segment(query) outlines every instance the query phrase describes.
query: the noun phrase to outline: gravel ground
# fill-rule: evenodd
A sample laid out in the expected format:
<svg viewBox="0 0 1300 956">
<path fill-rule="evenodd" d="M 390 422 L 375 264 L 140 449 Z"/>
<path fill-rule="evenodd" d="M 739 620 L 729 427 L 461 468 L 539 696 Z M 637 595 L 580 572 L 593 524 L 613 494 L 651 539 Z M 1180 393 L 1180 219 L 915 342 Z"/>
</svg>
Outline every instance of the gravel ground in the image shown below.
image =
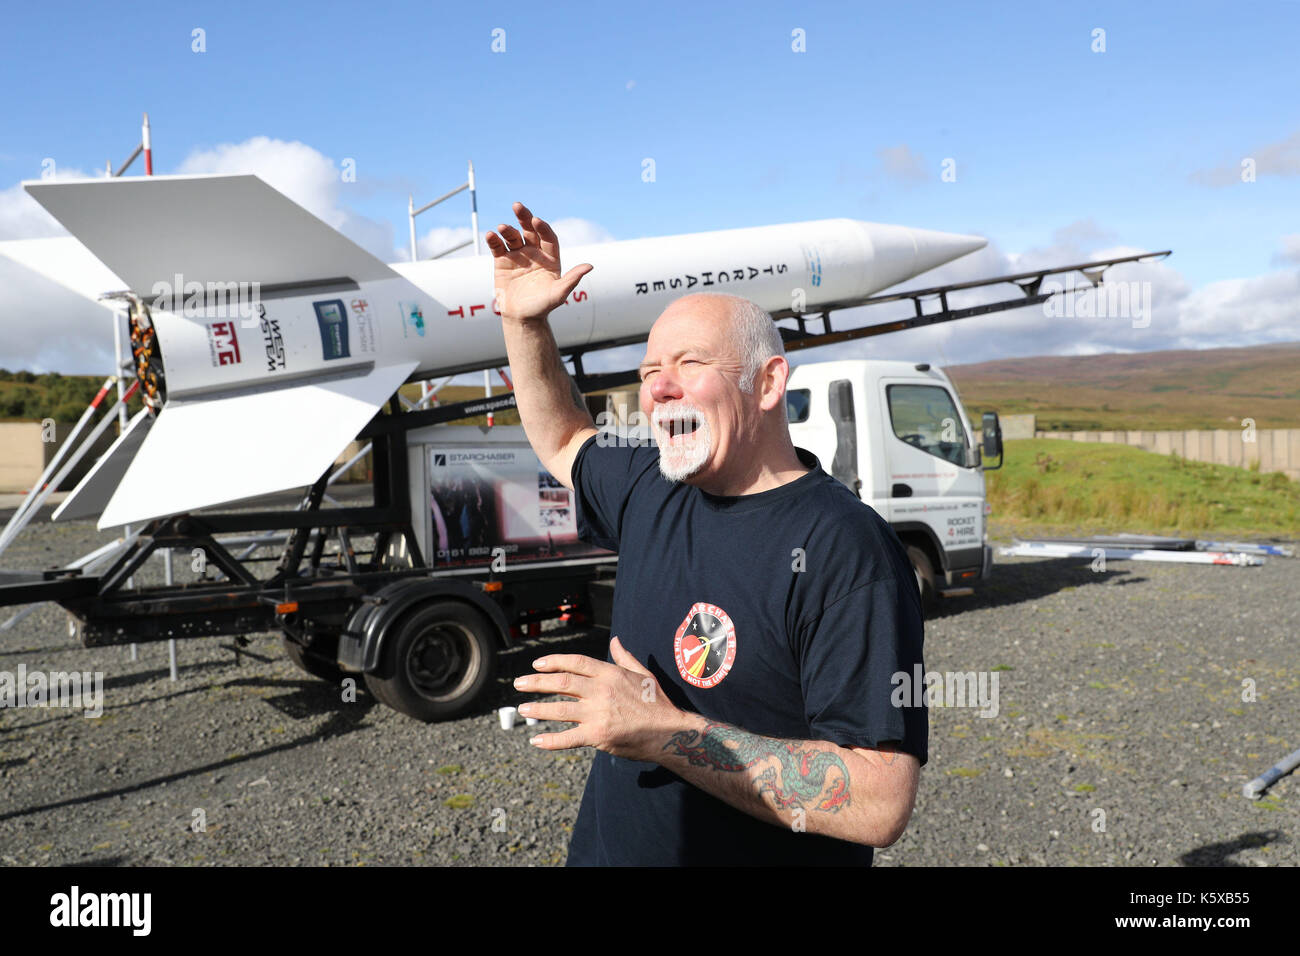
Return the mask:
<svg viewBox="0 0 1300 956">
<path fill-rule="evenodd" d="M 979 708 L 934 708 L 929 757 L 911 826 L 898 844 L 877 854 L 878 865 L 1295 865 L 1299 786 L 1288 777 L 1255 803 L 1240 796 L 1242 784 L 1300 745 L 1300 560 L 1273 559 L 1261 569 L 1112 562 L 1104 573 L 1081 564 L 1000 558 L 993 581 L 975 597 L 952 600 L 927 624 L 926 663 L 930 671 L 983 671 L 998 678 L 997 716 L 981 717 Z M 562 863 L 592 753 L 547 754 L 529 747 L 524 725 L 503 733 L 490 709 L 441 726 L 419 724 L 376 703 L 363 691 L 345 703 L 338 689 L 300 673 L 280 652 L 278 635 L 256 634 L 237 657 L 229 637 L 180 643 L 181 680 L 168 680 L 166 644 L 142 645 L 134 662 L 126 648 L 85 649 L 69 640 L 62 609 L 44 606 L 9 632 L 0 633 L 0 669 L 103 671 L 105 712 L 95 720 L 70 709 L 0 709 L 0 861 L 23 865 L 290 864 L 552 865 Z M 8 568 L 63 564 L 108 539 L 87 523 L 33 526 L 2 558 Z M 574 638 L 542 638 L 504 655 L 493 706 L 521 701 L 509 683 L 542 649 L 603 655 L 605 635 L 594 632 Z M 1256 700 L 1242 701 L 1246 679 L 1254 682 Z"/>
</svg>

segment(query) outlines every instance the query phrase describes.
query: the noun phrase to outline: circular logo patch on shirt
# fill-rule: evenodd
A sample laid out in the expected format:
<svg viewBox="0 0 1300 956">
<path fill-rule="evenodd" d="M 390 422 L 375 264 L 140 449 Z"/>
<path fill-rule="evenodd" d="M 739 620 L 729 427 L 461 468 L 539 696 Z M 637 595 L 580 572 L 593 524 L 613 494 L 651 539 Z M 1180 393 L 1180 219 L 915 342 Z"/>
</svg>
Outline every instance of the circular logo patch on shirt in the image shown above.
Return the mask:
<svg viewBox="0 0 1300 956">
<path fill-rule="evenodd" d="M 690 608 L 676 633 L 674 644 L 674 655 L 681 677 L 693 686 L 706 689 L 714 687 L 724 679 L 733 665 L 737 647 L 736 632 L 733 622 L 723 609 L 708 603 L 698 602 Z"/>
</svg>

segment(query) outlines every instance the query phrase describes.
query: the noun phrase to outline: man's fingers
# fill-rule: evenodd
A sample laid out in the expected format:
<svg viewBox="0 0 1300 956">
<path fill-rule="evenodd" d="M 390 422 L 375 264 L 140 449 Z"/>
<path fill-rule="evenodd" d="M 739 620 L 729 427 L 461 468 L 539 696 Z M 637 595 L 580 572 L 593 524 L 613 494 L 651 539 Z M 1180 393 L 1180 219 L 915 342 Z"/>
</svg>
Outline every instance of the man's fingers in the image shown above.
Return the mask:
<svg viewBox="0 0 1300 956">
<path fill-rule="evenodd" d="M 508 242 L 494 232 L 489 231 L 486 236 L 486 242 L 491 253 L 497 258 L 506 258 L 518 265 L 518 261 L 513 256 L 527 251 L 527 247 L 517 244 L 515 249 L 511 249 Z"/>
<path fill-rule="evenodd" d="M 617 636 L 611 640 L 610 649 L 613 662 L 624 668 L 646 676 L 654 675 L 646 668 L 628 651 L 624 648 Z"/>
<path fill-rule="evenodd" d="M 520 711 L 524 716 L 549 721 L 558 721 L 578 723 L 583 719 L 584 712 L 580 701 L 562 700 L 560 701 L 532 701 L 521 705 Z"/>
<path fill-rule="evenodd" d="M 559 672 L 527 675 L 516 678 L 514 685 L 516 689 L 530 693 L 549 694 L 561 694 L 572 697 L 581 698 L 588 696 L 591 688 L 591 679 L 572 673 L 563 671 Z"/>
<path fill-rule="evenodd" d="M 514 252 L 525 245 L 525 243 L 518 230 L 511 226 L 501 224 L 498 229 L 507 246 Z"/>
<path fill-rule="evenodd" d="M 514 210 L 519 221 L 524 237 L 530 244 L 539 245 L 539 235 L 534 226 L 534 215 L 521 203 L 516 203 Z"/>
<path fill-rule="evenodd" d="M 586 677 L 595 677 L 601 669 L 611 666 L 605 662 L 583 655 L 567 654 L 552 654 L 534 661 L 533 665 L 536 670 L 546 672 L 568 672 Z"/>
<path fill-rule="evenodd" d="M 560 733 L 547 733 L 537 735 L 530 739 L 530 743 L 540 749 L 549 750 L 560 750 L 588 746 L 593 746 L 586 739 L 580 727 L 575 727 Z"/>
<path fill-rule="evenodd" d="M 558 261 L 560 254 L 558 238 L 548 222 L 534 216 L 533 226 L 538 237 L 540 248 Z"/>
<path fill-rule="evenodd" d="M 555 243 L 558 243 L 558 239 L 551 226 L 544 220 L 538 217 L 534 217 L 533 225 L 537 233 L 543 240 Z"/>
<path fill-rule="evenodd" d="M 561 300 L 567 299 L 576 287 L 582 278 L 594 268 L 591 264 L 584 263 L 574 267 L 565 274 L 561 279 L 563 293 Z"/>
</svg>

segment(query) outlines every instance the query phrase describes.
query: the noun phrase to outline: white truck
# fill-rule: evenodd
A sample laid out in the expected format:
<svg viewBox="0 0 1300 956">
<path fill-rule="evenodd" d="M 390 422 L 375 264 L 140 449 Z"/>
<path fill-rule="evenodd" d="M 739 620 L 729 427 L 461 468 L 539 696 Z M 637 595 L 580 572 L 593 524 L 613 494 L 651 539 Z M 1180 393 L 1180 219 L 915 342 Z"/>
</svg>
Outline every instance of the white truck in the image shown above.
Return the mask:
<svg viewBox="0 0 1300 956">
<path fill-rule="evenodd" d="M 925 606 L 932 608 L 939 597 L 972 593 L 971 584 L 989 575 L 992 562 L 986 524 L 989 508 L 985 493 L 984 470 L 1001 467 L 1002 442 L 997 413 L 985 413 L 979 435 L 974 432 L 949 377 L 927 364 L 889 361 L 846 360 L 803 364 L 793 369 L 787 392 L 787 408 L 793 442 L 815 453 L 826 472 L 844 483 L 889 522 L 908 551 Z"/>
</svg>

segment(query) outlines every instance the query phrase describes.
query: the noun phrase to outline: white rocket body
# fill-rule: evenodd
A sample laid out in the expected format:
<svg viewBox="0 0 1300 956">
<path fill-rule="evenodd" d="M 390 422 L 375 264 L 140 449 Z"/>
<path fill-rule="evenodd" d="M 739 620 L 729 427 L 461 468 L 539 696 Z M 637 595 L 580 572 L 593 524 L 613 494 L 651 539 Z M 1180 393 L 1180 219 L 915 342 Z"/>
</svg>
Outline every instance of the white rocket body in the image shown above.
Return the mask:
<svg viewBox="0 0 1300 956">
<path fill-rule="evenodd" d="M 156 308 L 152 311 L 166 365 L 169 399 L 234 387 L 376 364 L 416 361 L 415 378 L 506 364 L 500 317 L 493 295 L 491 256 L 438 261 L 392 264 L 393 278 L 372 280 L 355 288 L 260 300 L 267 321 L 243 302 L 236 286 L 227 305 L 204 308 L 202 298 L 179 314 Z M 586 261 L 595 266 L 565 304 L 551 314 L 550 323 L 561 351 L 643 337 L 669 302 L 691 292 L 725 292 L 749 298 L 768 311 L 791 308 L 797 296 L 810 313 L 819 305 L 879 291 L 982 245 L 983 239 L 839 219 L 618 242 L 562 249 L 565 268 Z"/>
<path fill-rule="evenodd" d="M 92 254 L 61 239 L 0 243 L 2 253 L 88 296 L 128 289 L 148 305 L 165 379 L 165 400 L 153 423 L 140 423 L 115 460 L 111 449 L 84 483 L 95 494 L 73 492 L 61 517 L 101 513 L 100 527 L 131 523 L 312 483 L 403 381 L 506 364 L 506 353 L 494 297 L 491 256 L 385 265 L 254 176 L 99 179 L 25 186 Z M 641 340 L 670 301 L 692 292 L 726 292 L 750 299 L 768 311 L 817 306 L 871 295 L 984 246 L 984 238 L 839 219 L 833 219 L 563 248 L 565 270 L 582 261 L 595 267 L 549 320 L 561 351 Z"/>
</svg>

